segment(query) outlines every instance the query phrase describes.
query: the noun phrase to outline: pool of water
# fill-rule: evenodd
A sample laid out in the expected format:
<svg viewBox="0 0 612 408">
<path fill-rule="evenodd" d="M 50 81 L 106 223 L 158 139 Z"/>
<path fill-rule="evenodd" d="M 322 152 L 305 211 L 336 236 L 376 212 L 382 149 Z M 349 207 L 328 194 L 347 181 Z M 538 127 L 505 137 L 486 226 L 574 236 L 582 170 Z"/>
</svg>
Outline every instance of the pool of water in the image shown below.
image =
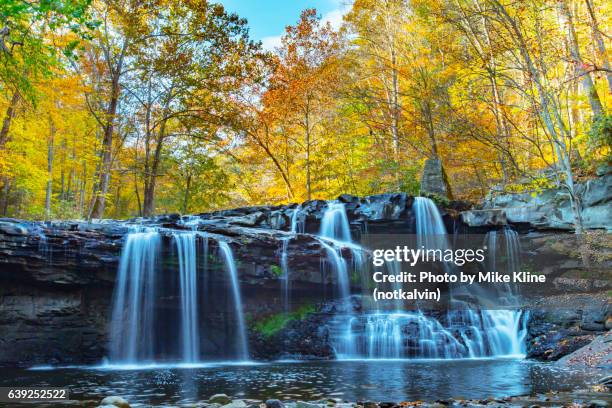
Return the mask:
<svg viewBox="0 0 612 408">
<path fill-rule="evenodd" d="M 519 359 L 484 359 L 480 360 L 422 360 L 379 360 L 312 362 L 280 362 L 260 364 L 205 364 L 200 366 L 182 367 L 161 366 L 141 368 L 131 367 L 79 367 L 24 369 L 0 369 L 0 386 L 52 386 L 69 388 L 72 400 L 98 400 L 107 395 L 123 395 L 133 406 L 178 405 L 205 400 L 215 393 L 224 393 L 237 398 L 263 399 L 274 398 L 289 400 L 314 400 L 331 397 L 352 401 L 366 400 L 393 401 L 434 400 L 444 398 L 485 398 L 544 392 L 551 390 L 566 391 L 584 384 L 586 380 L 578 373 L 555 370 L 553 366 Z"/>
</svg>

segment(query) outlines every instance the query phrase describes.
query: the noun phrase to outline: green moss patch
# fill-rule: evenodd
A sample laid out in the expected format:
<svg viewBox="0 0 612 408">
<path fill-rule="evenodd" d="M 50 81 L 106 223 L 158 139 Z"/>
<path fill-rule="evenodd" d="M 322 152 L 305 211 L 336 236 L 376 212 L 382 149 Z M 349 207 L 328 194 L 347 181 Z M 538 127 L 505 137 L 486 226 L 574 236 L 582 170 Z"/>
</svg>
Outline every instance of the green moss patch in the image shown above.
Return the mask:
<svg viewBox="0 0 612 408">
<path fill-rule="evenodd" d="M 297 320 L 303 320 L 308 315 L 315 312 L 315 307 L 312 305 L 305 305 L 296 310 L 289 313 L 280 313 L 269 316 L 255 323 L 254 328 L 265 337 L 270 337 L 277 333 L 281 330 L 286 327 L 289 322 Z"/>
</svg>

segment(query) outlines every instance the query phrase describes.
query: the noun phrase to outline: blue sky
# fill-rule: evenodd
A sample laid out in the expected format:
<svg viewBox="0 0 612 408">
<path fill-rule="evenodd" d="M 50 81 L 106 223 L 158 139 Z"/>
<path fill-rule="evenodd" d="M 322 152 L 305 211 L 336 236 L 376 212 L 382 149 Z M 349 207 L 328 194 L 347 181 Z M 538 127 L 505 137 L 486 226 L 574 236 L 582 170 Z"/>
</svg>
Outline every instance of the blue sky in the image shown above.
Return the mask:
<svg viewBox="0 0 612 408">
<path fill-rule="evenodd" d="M 285 26 L 295 24 L 302 10 L 306 8 L 316 8 L 325 21 L 330 21 L 336 29 L 341 24 L 342 16 L 348 9 L 348 2 L 344 0 L 216 0 L 224 5 L 228 11 L 234 12 L 248 20 L 251 37 L 255 40 L 262 40 L 264 48 L 271 49 L 280 44 L 280 38 L 284 32 Z"/>
</svg>

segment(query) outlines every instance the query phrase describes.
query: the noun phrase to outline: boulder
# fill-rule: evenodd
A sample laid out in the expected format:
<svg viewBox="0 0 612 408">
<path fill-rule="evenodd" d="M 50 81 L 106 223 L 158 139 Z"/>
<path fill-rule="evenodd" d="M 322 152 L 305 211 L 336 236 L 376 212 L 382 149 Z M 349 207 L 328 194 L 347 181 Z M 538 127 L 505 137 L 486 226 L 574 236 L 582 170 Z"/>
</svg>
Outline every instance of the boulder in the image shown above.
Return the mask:
<svg viewBox="0 0 612 408">
<path fill-rule="evenodd" d="M 608 370 L 612 367 L 612 332 L 607 333 L 596 337 L 590 342 L 580 348 L 558 360 L 555 364 L 562 367 L 569 367 L 573 368 L 582 367 L 596 367 Z"/>
<path fill-rule="evenodd" d="M 236 400 L 234 400 L 231 402 L 222 406 L 222 408 L 247 408 L 247 405 L 245 401 L 238 399 Z"/>
<path fill-rule="evenodd" d="M 297 401 L 295 407 L 296 408 L 324 408 L 327 406 L 324 404 L 320 404 L 309 402 L 301 401 Z"/>
<path fill-rule="evenodd" d="M 110 406 L 118 408 L 130 408 L 130 404 L 123 398 L 119 396 L 107 396 L 109 397 L 105 397 L 101 402 L 100 405 L 105 406 Z"/>
<path fill-rule="evenodd" d="M 211 403 L 215 403 L 219 404 L 224 405 L 230 404 L 232 401 L 230 397 L 225 394 L 216 394 L 212 396 L 207 400 Z"/>
<path fill-rule="evenodd" d="M 500 209 L 486 209 L 484 210 L 473 210 L 461 212 L 461 220 L 470 227 L 479 227 L 488 226 L 486 227 L 502 226 L 507 224 L 507 220 L 505 211 Z"/>
<path fill-rule="evenodd" d="M 508 223 L 521 224 L 529 224 L 532 228 L 570 230 L 574 230 L 574 214 L 572 210 L 569 194 L 565 188 L 560 187 L 541 191 L 529 191 L 521 193 L 501 194 L 490 197 L 484 202 L 484 209 L 493 209 L 504 210 Z M 576 184 L 575 190 L 582 200 L 582 215 L 584 227 L 590 229 L 605 229 L 610 230 L 612 226 L 612 174 L 606 174 L 600 177 Z"/>
<path fill-rule="evenodd" d="M 22 236 L 24 235 L 28 235 L 29 232 L 27 226 L 23 224 L 21 220 L 8 219 L 0 219 L 0 233 L 8 235 L 18 235 Z"/>
<path fill-rule="evenodd" d="M 280 400 L 276 399 L 269 399 L 265 401 L 266 408 L 285 408 L 285 405 Z"/>
<path fill-rule="evenodd" d="M 427 159 L 425 162 L 421 180 L 420 190 L 422 195 L 434 195 L 450 199 L 452 199 L 452 194 L 446 173 L 445 172 L 442 163 L 439 159 Z"/>
</svg>

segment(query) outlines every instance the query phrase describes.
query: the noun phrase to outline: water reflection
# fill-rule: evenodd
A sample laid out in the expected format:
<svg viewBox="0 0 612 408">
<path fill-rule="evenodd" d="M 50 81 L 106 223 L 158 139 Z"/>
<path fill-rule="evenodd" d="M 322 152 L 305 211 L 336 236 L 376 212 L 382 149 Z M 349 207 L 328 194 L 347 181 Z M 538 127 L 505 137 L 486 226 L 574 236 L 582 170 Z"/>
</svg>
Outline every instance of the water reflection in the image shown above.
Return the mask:
<svg viewBox="0 0 612 408">
<path fill-rule="evenodd" d="M 57 386 L 70 387 L 72 399 L 97 399 L 109 395 L 120 395 L 128 399 L 133 406 L 194 403 L 221 392 L 236 398 L 303 400 L 314 400 L 330 396 L 352 401 L 363 400 L 388 401 L 432 400 L 451 397 L 480 398 L 572 389 L 585 382 L 577 373 L 554 371 L 551 366 L 520 360 L 483 359 L 479 360 L 437 361 L 409 361 L 403 360 L 314 362 L 306 363 L 277 363 L 254 365 L 224 365 L 214 364 L 208 367 L 188 368 L 163 368 L 132 370 L 115 370 L 95 368 L 66 368 L 51 370 L 3 370 L 0 379 L 0 386 L 18 385 L 23 386 Z"/>
</svg>

